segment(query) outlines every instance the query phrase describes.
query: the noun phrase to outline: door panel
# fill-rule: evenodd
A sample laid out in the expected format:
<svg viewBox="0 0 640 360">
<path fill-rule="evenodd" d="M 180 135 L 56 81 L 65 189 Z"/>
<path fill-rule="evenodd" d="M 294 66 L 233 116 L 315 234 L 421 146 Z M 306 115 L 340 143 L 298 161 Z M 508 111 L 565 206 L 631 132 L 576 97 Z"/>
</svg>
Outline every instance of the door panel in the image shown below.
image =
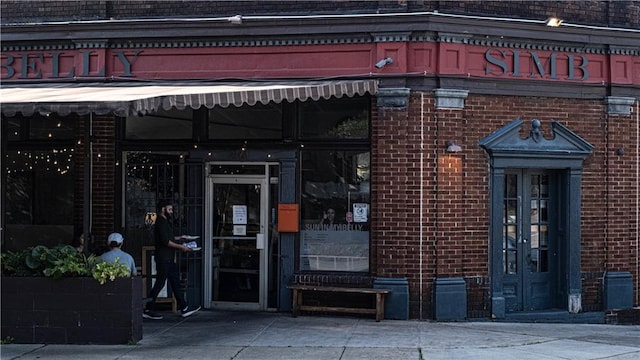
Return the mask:
<svg viewBox="0 0 640 360">
<path fill-rule="evenodd" d="M 265 287 L 264 283 L 266 278 L 265 269 L 264 231 L 266 210 L 264 205 L 266 197 L 265 181 L 261 179 L 238 177 L 234 179 L 213 180 L 212 203 L 212 254 L 211 299 L 214 307 L 255 308 L 259 309 L 263 308 Z"/>
<path fill-rule="evenodd" d="M 507 311 L 526 311 L 553 308 L 555 304 L 554 297 L 556 290 L 555 274 L 557 270 L 556 261 L 556 243 L 555 238 L 557 223 L 554 219 L 556 213 L 553 207 L 555 202 L 557 177 L 551 172 L 528 170 L 510 170 L 505 173 L 505 181 L 503 211 L 503 229 L 502 240 L 504 273 L 503 284 Z"/>
</svg>

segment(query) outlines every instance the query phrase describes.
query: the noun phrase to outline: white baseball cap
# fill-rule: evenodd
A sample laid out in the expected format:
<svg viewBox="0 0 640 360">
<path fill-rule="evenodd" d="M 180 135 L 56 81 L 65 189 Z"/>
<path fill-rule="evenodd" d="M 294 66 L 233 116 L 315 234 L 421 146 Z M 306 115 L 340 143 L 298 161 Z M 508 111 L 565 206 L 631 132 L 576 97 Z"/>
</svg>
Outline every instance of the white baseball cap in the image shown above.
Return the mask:
<svg viewBox="0 0 640 360">
<path fill-rule="evenodd" d="M 108 237 L 108 243 L 116 242 L 118 244 L 122 244 L 124 239 L 122 235 L 119 233 L 111 233 Z"/>
</svg>

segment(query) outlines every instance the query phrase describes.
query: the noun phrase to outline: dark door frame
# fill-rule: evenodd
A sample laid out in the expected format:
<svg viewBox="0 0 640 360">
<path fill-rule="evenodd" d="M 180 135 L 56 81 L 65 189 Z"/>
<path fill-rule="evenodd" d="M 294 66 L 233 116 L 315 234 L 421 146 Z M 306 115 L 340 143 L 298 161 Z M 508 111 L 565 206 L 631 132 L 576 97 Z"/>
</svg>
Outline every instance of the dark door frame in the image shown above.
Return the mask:
<svg viewBox="0 0 640 360">
<path fill-rule="evenodd" d="M 512 168 L 535 169 L 561 169 L 561 206 L 559 212 L 560 221 L 563 225 L 562 253 L 559 257 L 558 278 L 558 291 L 565 294 L 566 304 L 563 308 L 572 313 L 581 312 L 580 224 L 581 192 L 583 161 L 593 150 L 593 146 L 558 122 L 552 121 L 552 139 L 545 139 L 540 129 L 540 121 L 534 118 L 528 138 L 520 138 L 519 132 L 523 122 L 519 119 L 515 119 L 480 141 L 479 145 L 487 152 L 490 158 L 490 206 L 489 247 L 490 251 L 489 274 L 491 281 L 492 315 L 496 318 L 505 318 L 506 304 L 503 290 L 504 282 L 502 236 L 502 210 L 504 194 L 505 170 Z"/>
</svg>

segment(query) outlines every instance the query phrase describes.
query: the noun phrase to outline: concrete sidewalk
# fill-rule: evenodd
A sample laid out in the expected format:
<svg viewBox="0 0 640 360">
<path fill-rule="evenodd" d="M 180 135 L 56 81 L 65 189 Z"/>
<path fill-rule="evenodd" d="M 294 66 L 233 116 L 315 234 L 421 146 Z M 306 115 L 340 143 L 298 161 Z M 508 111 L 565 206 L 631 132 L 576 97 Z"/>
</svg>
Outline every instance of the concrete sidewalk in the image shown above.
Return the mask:
<svg viewBox="0 0 640 360">
<path fill-rule="evenodd" d="M 141 359 L 280 360 L 376 360 L 477 359 L 519 359 L 640 359 L 640 326 L 633 325 L 514 323 L 494 322 L 449 322 L 383 320 L 379 322 L 366 318 L 318 316 L 304 316 L 293 318 L 287 313 L 202 311 L 190 318 L 183 319 L 176 315 L 165 313 L 165 320 L 145 320 L 143 340 L 137 345 L 33 345 L 7 344 L 0 347 L 1 359 Z"/>
</svg>

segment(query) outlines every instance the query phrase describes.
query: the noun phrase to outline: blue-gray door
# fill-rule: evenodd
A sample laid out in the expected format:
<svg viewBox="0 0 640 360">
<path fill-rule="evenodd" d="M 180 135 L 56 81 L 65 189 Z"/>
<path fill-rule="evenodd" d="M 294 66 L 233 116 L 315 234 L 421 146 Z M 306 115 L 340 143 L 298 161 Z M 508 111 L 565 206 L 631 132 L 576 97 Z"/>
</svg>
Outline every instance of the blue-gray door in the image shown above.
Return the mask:
<svg viewBox="0 0 640 360">
<path fill-rule="evenodd" d="M 503 286 L 507 312 L 549 309 L 555 307 L 557 287 L 558 231 L 558 213 L 556 204 L 558 203 L 558 178 L 554 172 L 539 170 L 517 169 L 507 169 L 505 173 L 502 228 L 503 268 L 504 273 Z"/>
</svg>

